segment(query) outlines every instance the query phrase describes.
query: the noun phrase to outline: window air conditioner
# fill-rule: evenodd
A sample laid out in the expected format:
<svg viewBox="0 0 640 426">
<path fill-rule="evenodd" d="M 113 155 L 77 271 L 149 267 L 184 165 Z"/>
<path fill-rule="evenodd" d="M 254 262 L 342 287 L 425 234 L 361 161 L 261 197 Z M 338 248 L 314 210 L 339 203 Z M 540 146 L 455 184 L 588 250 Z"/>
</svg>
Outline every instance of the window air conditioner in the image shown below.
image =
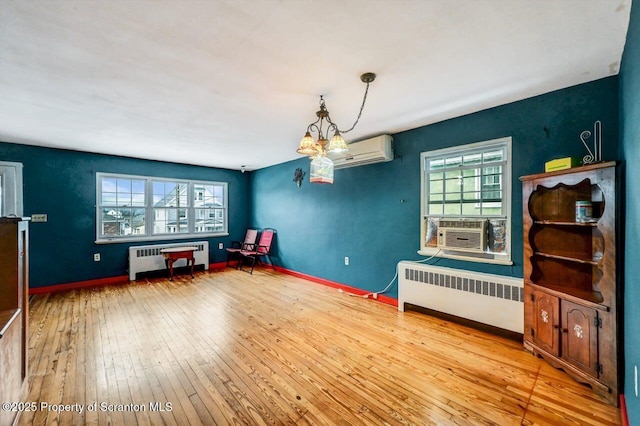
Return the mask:
<svg viewBox="0 0 640 426">
<path fill-rule="evenodd" d="M 345 153 L 333 154 L 329 154 L 329 158 L 334 162 L 334 169 L 344 168 L 389 161 L 393 160 L 394 156 L 392 146 L 393 137 L 389 135 L 381 135 L 379 136 L 349 144 L 349 151 Z"/>
<path fill-rule="evenodd" d="M 487 220 L 483 219 L 476 219 L 468 220 L 456 219 L 452 220 L 446 219 L 440 219 L 438 228 L 437 247 L 440 249 L 473 252 L 484 252 L 486 247 L 487 235 Z"/>
</svg>

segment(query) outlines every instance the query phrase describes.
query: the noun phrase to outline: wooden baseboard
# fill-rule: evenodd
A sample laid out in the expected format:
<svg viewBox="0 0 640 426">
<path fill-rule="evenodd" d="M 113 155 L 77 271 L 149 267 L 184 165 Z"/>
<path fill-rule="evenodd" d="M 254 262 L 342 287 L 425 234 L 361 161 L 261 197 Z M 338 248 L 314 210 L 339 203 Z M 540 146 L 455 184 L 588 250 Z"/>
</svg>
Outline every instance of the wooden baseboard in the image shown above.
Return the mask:
<svg viewBox="0 0 640 426">
<path fill-rule="evenodd" d="M 363 296 L 372 293 L 367 291 L 340 283 L 306 274 L 302 273 L 278 266 L 273 266 L 277 271 L 313 282 L 334 288 L 340 289 L 348 293 L 354 294 L 359 296 Z M 392 298 L 384 295 L 378 295 L 376 300 L 383 303 L 397 307 L 398 303 L 397 299 Z M 370 295 L 368 298 L 373 299 Z"/>
<path fill-rule="evenodd" d="M 123 276 L 118 276 L 81 281 L 69 283 L 37 287 L 30 288 L 29 293 L 30 295 L 59 292 L 82 288 L 129 283 L 129 279 L 128 275 L 121 275 Z M 226 262 L 218 262 L 209 264 L 209 270 L 220 270 L 226 268 Z"/>
<path fill-rule="evenodd" d="M 29 295 L 48 293 L 52 293 L 65 291 L 82 288 L 108 285 L 123 284 L 129 282 L 128 275 L 118 276 L 98 279 L 81 281 L 69 283 L 38 287 L 29 288 Z"/>
</svg>

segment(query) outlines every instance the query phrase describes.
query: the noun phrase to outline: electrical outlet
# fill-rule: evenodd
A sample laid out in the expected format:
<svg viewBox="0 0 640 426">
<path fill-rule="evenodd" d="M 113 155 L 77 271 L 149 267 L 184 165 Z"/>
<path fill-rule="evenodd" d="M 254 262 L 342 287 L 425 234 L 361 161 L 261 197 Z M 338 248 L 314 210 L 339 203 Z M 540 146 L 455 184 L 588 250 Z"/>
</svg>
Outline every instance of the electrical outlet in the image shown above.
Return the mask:
<svg viewBox="0 0 640 426">
<path fill-rule="evenodd" d="M 347 267 L 349 264 L 349 262 L 350 260 L 348 256 L 345 256 L 344 259 L 344 263 Z"/>
<path fill-rule="evenodd" d="M 95 262 L 99 262 L 101 260 L 101 256 L 100 253 L 95 253 L 93 257 Z"/>
<path fill-rule="evenodd" d="M 223 243 L 221 241 L 218 245 L 218 249 L 222 250 L 224 247 Z"/>
<path fill-rule="evenodd" d="M 31 217 L 31 221 L 35 223 L 38 222 L 47 222 L 48 218 L 47 219 L 47 214 L 32 214 Z"/>
</svg>

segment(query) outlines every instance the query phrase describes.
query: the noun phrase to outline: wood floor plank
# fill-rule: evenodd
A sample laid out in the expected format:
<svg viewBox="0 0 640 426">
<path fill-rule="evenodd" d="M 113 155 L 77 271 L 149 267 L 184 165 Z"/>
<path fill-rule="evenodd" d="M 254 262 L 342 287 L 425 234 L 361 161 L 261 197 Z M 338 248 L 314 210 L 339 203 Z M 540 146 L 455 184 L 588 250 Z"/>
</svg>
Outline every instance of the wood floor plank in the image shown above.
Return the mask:
<svg viewBox="0 0 640 426">
<path fill-rule="evenodd" d="M 86 408 L 82 413 L 41 411 L 22 414 L 20 424 L 154 425 L 158 424 L 251 425 L 369 425 L 373 424 L 460 425 L 520 425 L 549 424 L 620 425 L 619 410 L 607 404 L 587 388 L 525 351 L 520 343 L 415 312 L 399 312 L 393 307 L 263 268 L 256 269 L 253 275 L 227 268 L 223 271 L 198 271 L 195 278 L 178 273 L 172 282 L 163 277 L 142 279 L 126 285 L 84 289 L 33 296 L 30 308 L 30 350 L 29 401 L 52 404 L 81 404 Z M 112 404 L 109 410 L 101 409 L 100 403 Z M 97 403 L 96 410 L 85 410 L 91 403 Z"/>
</svg>

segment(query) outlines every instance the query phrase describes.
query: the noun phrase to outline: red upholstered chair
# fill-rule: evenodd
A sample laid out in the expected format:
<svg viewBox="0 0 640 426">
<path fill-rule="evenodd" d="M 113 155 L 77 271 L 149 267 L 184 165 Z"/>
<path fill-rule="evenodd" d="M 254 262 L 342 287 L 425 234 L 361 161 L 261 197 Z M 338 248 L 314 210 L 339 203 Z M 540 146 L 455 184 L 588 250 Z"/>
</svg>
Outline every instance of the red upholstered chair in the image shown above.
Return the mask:
<svg viewBox="0 0 640 426">
<path fill-rule="evenodd" d="M 256 262 L 261 263 L 261 258 L 266 257 L 273 268 L 273 263 L 270 258 L 270 252 L 275 235 L 275 229 L 266 228 L 262 232 L 256 248 L 248 250 L 241 250 L 240 253 L 242 257 L 241 270 L 245 270 L 243 268 L 245 262 L 251 261 L 251 269 L 250 273 L 252 275 Z"/>
<path fill-rule="evenodd" d="M 228 268 L 230 260 L 237 260 L 235 267 L 238 268 L 242 259 L 241 252 L 243 250 L 255 250 L 256 241 L 258 236 L 258 231 L 255 229 L 247 229 L 244 240 L 243 242 L 235 241 L 231 242 L 231 247 L 226 248 L 227 254 L 227 260 L 226 265 Z"/>
</svg>

